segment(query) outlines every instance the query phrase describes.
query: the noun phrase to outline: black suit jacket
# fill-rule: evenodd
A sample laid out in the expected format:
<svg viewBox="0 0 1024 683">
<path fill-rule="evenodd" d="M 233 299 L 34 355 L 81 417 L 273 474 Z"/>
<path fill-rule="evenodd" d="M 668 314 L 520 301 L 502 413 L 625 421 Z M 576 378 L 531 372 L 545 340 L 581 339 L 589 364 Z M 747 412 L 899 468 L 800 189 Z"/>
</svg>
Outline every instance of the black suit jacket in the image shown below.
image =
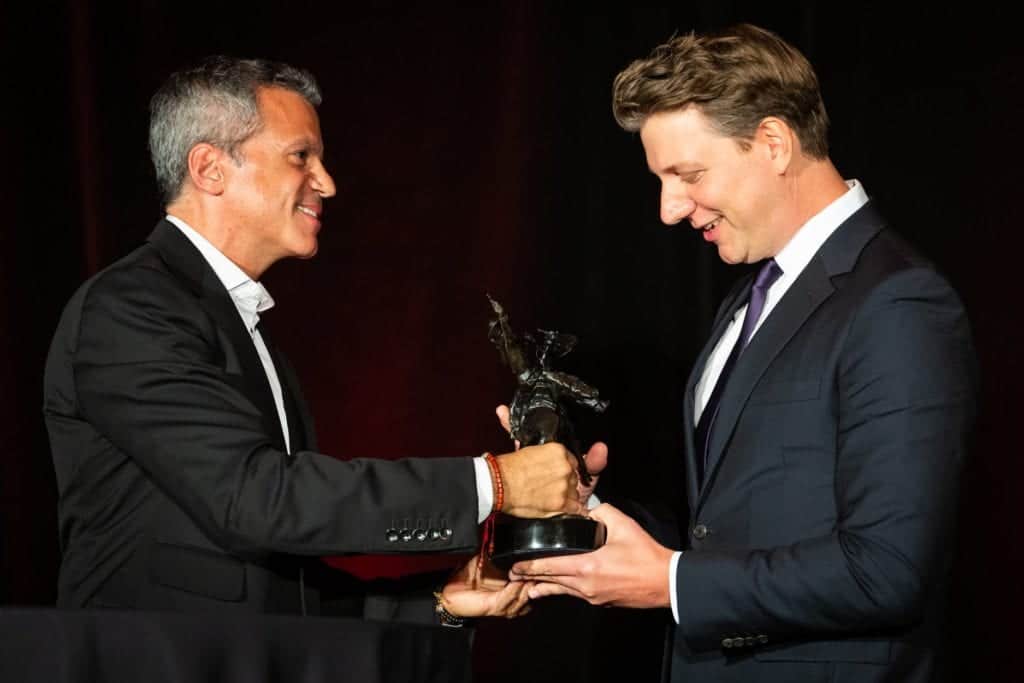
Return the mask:
<svg viewBox="0 0 1024 683">
<path fill-rule="evenodd" d="M 888 228 L 869 202 L 837 229 L 774 308 L 737 362 L 721 401 L 710 445 L 707 478 L 698 491 L 693 436 L 694 389 L 714 345 L 749 294 L 752 277 L 743 279 L 721 306 L 711 339 L 697 361 L 687 386 L 685 412 L 689 513 L 688 544 L 676 571 L 679 618 L 672 661 L 672 681 L 927 681 L 941 674 L 940 627 L 953 543 L 958 480 L 976 399 L 976 364 L 967 321 L 961 302 L 946 281 Z"/>
<path fill-rule="evenodd" d="M 190 241 L 168 221 L 160 222 L 145 245 L 86 282 L 70 300 L 58 325 L 46 363 L 44 411 L 59 488 L 59 528 L 63 554 L 57 603 L 62 606 L 104 606 L 178 610 L 315 611 L 317 594 L 299 581 L 301 575 L 324 574 L 314 556 L 359 553 L 472 551 L 477 543 L 477 500 L 473 467 L 469 457 L 390 461 L 365 459 L 345 462 L 316 453 L 312 424 L 293 371 L 276 351 L 273 355 L 286 398 L 292 454 L 287 454 L 269 385 L 250 336 L 222 283 Z"/>
</svg>

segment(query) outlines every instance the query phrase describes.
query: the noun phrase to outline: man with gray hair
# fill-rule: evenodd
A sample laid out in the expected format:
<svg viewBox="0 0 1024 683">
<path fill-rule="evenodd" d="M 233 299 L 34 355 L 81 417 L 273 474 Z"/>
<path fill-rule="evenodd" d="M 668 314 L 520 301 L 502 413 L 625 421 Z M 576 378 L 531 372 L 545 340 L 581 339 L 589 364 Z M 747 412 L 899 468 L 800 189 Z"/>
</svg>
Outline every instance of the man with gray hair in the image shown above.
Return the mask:
<svg viewBox="0 0 1024 683">
<path fill-rule="evenodd" d="M 167 212 L 144 245 L 86 282 L 69 301 L 55 334 L 46 366 L 44 409 L 60 496 L 59 528 L 62 553 L 58 605 L 199 611 L 317 612 L 318 595 L 309 578 L 319 556 L 353 553 L 472 552 L 478 544 L 478 524 L 497 507 L 521 517 L 539 517 L 582 510 L 572 456 L 558 443 L 495 457 L 343 461 L 317 453 L 312 423 L 292 368 L 267 339 L 259 317 L 275 303 L 258 280 L 274 262 L 288 257 L 311 258 L 316 252 L 324 201 L 335 195 L 335 183 L 323 164 L 323 146 L 316 109 L 321 95 L 311 74 L 276 62 L 215 57 L 170 77 L 151 101 L 150 149 Z M 514 615 L 525 605 L 525 590 L 502 581 L 483 583 L 471 568 L 438 600 L 453 616 Z"/>
</svg>

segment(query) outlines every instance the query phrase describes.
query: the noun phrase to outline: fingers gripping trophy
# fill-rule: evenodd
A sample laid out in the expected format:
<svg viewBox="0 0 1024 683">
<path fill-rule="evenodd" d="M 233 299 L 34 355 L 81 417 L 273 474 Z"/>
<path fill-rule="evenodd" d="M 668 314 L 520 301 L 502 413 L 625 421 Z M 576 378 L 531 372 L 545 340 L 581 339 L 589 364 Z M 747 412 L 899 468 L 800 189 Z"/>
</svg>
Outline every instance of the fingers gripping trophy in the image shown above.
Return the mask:
<svg viewBox="0 0 1024 683">
<path fill-rule="evenodd" d="M 597 390 L 571 375 L 550 369 L 551 360 L 566 355 L 576 344 L 576 336 L 555 331 L 538 329 L 535 336 L 527 333 L 518 336 L 513 333 L 503 307 L 488 295 L 495 317 L 490 323 L 488 337 L 517 379 L 517 386 L 510 407 L 511 436 L 523 446 L 539 445 L 552 441 L 559 442 L 576 456 L 579 480 L 585 485 L 590 485 L 590 475 L 585 464 L 566 409 L 569 403 L 585 406 L 599 413 L 606 409 L 608 402 L 600 400 Z M 494 523 L 492 561 L 500 570 L 507 571 L 515 562 L 549 556 L 591 552 L 605 543 L 605 526 L 600 522 L 581 515 L 565 514 L 543 519 L 526 519 L 499 513 Z"/>
</svg>

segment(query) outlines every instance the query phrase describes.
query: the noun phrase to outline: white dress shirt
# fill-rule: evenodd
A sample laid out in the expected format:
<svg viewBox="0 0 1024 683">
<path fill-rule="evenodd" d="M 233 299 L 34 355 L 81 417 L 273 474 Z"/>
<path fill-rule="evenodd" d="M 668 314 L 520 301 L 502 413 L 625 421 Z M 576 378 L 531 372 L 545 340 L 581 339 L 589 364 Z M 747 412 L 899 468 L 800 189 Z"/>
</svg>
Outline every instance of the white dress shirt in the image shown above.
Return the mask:
<svg viewBox="0 0 1024 683">
<path fill-rule="evenodd" d="M 261 313 L 274 307 L 274 301 L 267 290 L 261 283 L 253 281 L 233 262 L 215 247 L 204 237 L 181 219 L 167 214 L 167 220 L 176 226 L 193 244 L 200 252 L 227 290 L 247 330 L 252 338 L 270 385 L 285 442 L 286 449 L 291 452 L 289 431 L 280 382 L 268 350 L 257 327 Z"/>
<path fill-rule="evenodd" d="M 751 333 L 751 340 L 771 312 L 821 247 L 840 225 L 868 201 L 868 197 L 861 183 L 855 179 L 847 181 L 848 191 L 842 195 L 805 223 L 774 258 L 783 273 L 769 288 L 761 315 Z M 697 424 L 733 347 L 739 338 L 747 307 L 745 303 L 735 312 L 729 325 L 716 344 L 695 387 L 694 424 Z M 679 624 L 679 616 L 676 592 L 676 571 L 681 552 L 675 552 L 671 560 L 669 571 L 669 582 L 672 612 L 675 620 Z"/>
</svg>

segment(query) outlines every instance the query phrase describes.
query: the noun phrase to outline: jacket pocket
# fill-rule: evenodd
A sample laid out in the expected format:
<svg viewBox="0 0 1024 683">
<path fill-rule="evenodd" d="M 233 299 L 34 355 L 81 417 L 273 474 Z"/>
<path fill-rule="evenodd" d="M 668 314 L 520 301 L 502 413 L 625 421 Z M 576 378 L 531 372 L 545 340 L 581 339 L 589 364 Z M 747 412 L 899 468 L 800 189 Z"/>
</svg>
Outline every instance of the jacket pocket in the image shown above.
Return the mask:
<svg viewBox="0 0 1024 683">
<path fill-rule="evenodd" d="M 158 584 L 222 601 L 238 602 L 245 599 L 246 585 L 245 564 L 238 559 L 206 549 L 190 546 L 177 545 L 158 541 L 152 546 L 149 561 L 149 575 L 152 581 Z"/>
<path fill-rule="evenodd" d="M 754 658 L 760 661 L 771 662 L 836 662 L 882 664 L 890 662 L 892 642 L 888 640 L 846 640 L 844 641 L 814 641 L 755 651 Z"/>
<path fill-rule="evenodd" d="M 748 404 L 765 404 L 786 403 L 813 400 L 820 396 L 821 380 L 787 380 L 761 383 L 755 387 L 748 400 Z"/>
</svg>

